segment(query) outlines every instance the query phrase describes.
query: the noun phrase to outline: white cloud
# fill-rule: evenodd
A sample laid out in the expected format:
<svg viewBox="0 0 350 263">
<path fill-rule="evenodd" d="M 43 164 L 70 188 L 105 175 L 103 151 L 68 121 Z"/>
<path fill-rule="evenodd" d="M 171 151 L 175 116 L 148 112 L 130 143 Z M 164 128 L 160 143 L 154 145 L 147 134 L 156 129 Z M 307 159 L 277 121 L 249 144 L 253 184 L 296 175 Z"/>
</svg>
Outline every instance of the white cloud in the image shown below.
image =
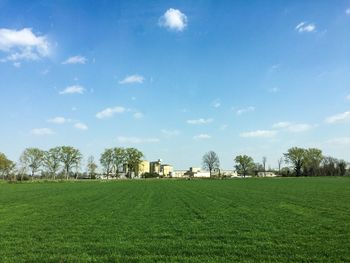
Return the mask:
<svg viewBox="0 0 350 263">
<path fill-rule="evenodd" d="M 64 64 L 84 64 L 88 61 L 87 60 L 85 57 L 81 56 L 74 56 L 70 57 L 63 62 L 61 63 Z"/>
<path fill-rule="evenodd" d="M 187 24 L 187 16 L 179 10 L 177 9 L 170 8 L 160 17 L 159 22 L 159 26 L 167 28 L 170 30 L 177 31 L 182 31 L 186 28 Z"/>
<path fill-rule="evenodd" d="M 128 137 L 120 136 L 116 138 L 119 143 L 128 144 L 133 144 L 150 143 L 155 143 L 159 142 L 159 139 L 157 138 L 148 138 L 132 137 Z"/>
<path fill-rule="evenodd" d="M 308 32 L 314 32 L 316 29 L 316 25 L 312 23 L 302 22 L 298 24 L 295 28 L 295 30 L 299 32 L 299 33 Z"/>
<path fill-rule="evenodd" d="M 224 124 L 220 126 L 220 130 L 226 130 L 228 127 L 228 125 L 226 124 Z"/>
<path fill-rule="evenodd" d="M 345 98 L 348 100 L 350 100 L 350 94 Z"/>
<path fill-rule="evenodd" d="M 79 85 L 72 85 L 67 87 L 63 90 L 58 93 L 62 95 L 67 94 L 83 94 L 85 92 L 85 88 Z"/>
<path fill-rule="evenodd" d="M 212 137 L 210 135 L 206 134 L 198 134 L 200 135 L 195 135 L 193 138 L 196 140 L 204 140 L 209 139 Z"/>
<path fill-rule="evenodd" d="M 221 105 L 221 103 L 219 99 L 214 100 L 211 104 L 211 106 L 215 108 L 219 108 Z"/>
<path fill-rule="evenodd" d="M 333 145 L 346 145 L 350 144 L 350 137 L 341 137 L 337 138 L 334 138 L 327 141 L 326 143 Z"/>
<path fill-rule="evenodd" d="M 176 130 L 172 130 L 162 129 L 161 131 L 163 135 L 167 137 L 171 137 L 176 136 L 180 134 L 180 131 Z"/>
<path fill-rule="evenodd" d="M 267 90 L 271 93 L 276 93 L 280 91 L 281 90 L 277 87 L 274 87 Z"/>
<path fill-rule="evenodd" d="M 76 129 L 83 130 L 88 130 L 88 126 L 86 124 L 79 122 L 78 122 L 74 124 L 74 126 Z"/>
<path fill-rule="evenodd" d="M 96 114 L 96 117 L 99 119 L 109 118 L 116 114 L 124 113 L 126 110 L 125 108 L 120 106 L 118 106 L 111 108 L 107 108 Z"/>
<path fill-rule="evenodd" d="M 349 111 L 342 113 L 331 116 L 325 119 L 326 123 L 332 124 L 341 122 L 350 121 L 350 111 Z"/>
<path fill-rule="evenodd" d="M 237 116 L 238 115 L 241 115 L 248 112 L 252 112 L 255 111 L 255 107 L 251 106 L 248 106 L 250 107 L 240 109 L 236 111 Z"/>
<path fill-rule="evenodd" d="M 19 62 L 14 62 L 13 65 L 14 67 L 19 68 L 21 67 L 21 63 Z"/>
<path fill-rule="evenodd" d="M 275 128 L 279 129 L 282 128 L 286 128 L 292 125 L 292 123 L 288 122 L 280 122 L 273 124 L 272 127 Z"/>
<path fill-rule="evenodd" d="M 241 137 L 246 138 L 269 138 L 275 136 L 277 133 L 277 131 L 271 130 L 255 130 L 257 131 L 244 132 L 240 134 Z"/>
<path fill-rule="evenodd" d="M 48 128 L 34 128 L 36 129 L 32 129 L 31 132 L 30 130 L 31 134 L 36 135 L 50 135 L 55 133 L 50 129 Z"/>
<path fill-rule="evenodd" d="M 57 124 L 63 124 L 69 121 L 71 121 L 63 117 L 56 117 L 48 120 L 47 121 L 47 122 Z"/>
<path fill-rule="evenodd" d="M 133 115 L 134 118 L 136 119 L 140 119 L 144 117 L 144 114 L 141 112 L 135 112 Z"/>
<path fill-rule="evenodd" d="M 293 123 L 285 121 L 283 122 L 279 122 L 272 125 L 273 128 L 277 129 L 281 129 L 294 133 L 302 132 L 307 131 L 313 128 L 316 125 L 312 125 L 304 123 Z"/>
<path fill-rule="evenodd" d="M 126 76 L 123 80 L 119 81 L 119 84 L 130 84 L 134 83 L 141 84 L 144 82 L 144 77 L 140 75 L 135 74 L 135 75 Z"/>
<path fill-rule="evenodd" d="M 24 28 L 20 30 L 13 30 L 4 28 L 0 28 L 0 50 L 8 54 L 8 56 L 0 61 L 4 62 L 8 61 L 29 60 L 37 60 L 41 58 L 49 56 L 49 48 L 50 44 L 45 36 L 40 36 L 33 33 L 31 28 Z"/>
<path fill-rule="evenodd" d="M 295 133 L 308 131 L 309 130 L 313 128 L 314 126 L 309 124 L 305 124 L 301 123 L 303 124 L 292 124 L 288 127 L 287 128 L 288 131 L 291 132 Z"/>
<path fill-rule="evenodd" d="M 213 120 L 212 118 L 203 119 L 205 118 L 199 118 L 201 119 L 197 119 L 187 120 L 187 123 L 193 125 L 197 125 L 208 124 L 214 121 Z"/>
<path fill-rule="evenodd" d="M 346 15 L 350 15 L 350 8 L 349 8 L 345 10 Z"/>
</svg>

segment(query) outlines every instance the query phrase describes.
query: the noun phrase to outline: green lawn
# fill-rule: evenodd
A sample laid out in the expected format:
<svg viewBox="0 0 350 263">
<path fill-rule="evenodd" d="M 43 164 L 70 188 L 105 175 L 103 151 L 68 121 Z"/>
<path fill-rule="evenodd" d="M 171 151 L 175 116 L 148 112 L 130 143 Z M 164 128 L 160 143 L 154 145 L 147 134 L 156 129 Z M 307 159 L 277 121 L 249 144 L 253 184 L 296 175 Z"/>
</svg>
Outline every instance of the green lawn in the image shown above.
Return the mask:
<svg viewBox="0 0 350 263">
<path fill-rule="evenodd" d="M 117 181 L 103 182 L 30 183 L 14 184 L 0 183 L 0 262 L 136 262 L 140 261 L 205 262 L 232 262 L 236 261 L 259 262 L 350 262 L 350 178 L 286 178 L 280 179 L 195 180 L 188 181 L 182 180 Z"/>
</svg>

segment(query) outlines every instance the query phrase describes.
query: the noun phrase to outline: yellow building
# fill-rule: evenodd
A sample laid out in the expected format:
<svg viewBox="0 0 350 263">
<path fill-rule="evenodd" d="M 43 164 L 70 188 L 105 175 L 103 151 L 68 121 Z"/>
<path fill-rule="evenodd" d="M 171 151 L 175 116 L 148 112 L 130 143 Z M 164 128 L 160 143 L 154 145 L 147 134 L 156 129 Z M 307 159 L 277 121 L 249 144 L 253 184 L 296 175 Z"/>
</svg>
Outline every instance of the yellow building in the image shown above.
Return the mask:
<svg viewBox="0 0 350 263">
<path fill-rule="evenodd" d="M 139 165 L 137 173 L 138 177 L 139 176 L 143 175 L 145 173 L 149 173 L 150 171 L 150 162 L 144 160 L 143 159 Z"/>
<path fill-rule="evenodd" d="M 161 160 L 157 160 L 159 161 L 151 162 L 150 163 L 150 173 L 154 173 L 161 174 Z"/>
<path fill-rule="evenodd" d="M 164 176 L 168 177 L 172 175 L 173 173 L 173 167 L 171 165 L 165 164 L 163 165 L 161 165 L 161 174 Z"/>
</svg>

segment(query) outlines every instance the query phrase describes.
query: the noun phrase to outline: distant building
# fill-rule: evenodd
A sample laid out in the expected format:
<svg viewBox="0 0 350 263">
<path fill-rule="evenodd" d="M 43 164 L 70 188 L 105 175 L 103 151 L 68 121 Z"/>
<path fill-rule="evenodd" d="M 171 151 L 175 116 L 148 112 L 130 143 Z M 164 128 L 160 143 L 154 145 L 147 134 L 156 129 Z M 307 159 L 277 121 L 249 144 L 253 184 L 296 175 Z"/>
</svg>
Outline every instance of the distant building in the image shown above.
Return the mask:
<svg viewBox="0 0 350 263">
<path fill-rule="evenodd" d="M 152 173 L 155 173 L 160 174 L 161 170 L 161 159 L 160 159 L 157 161 L 150 162 L 150 171 L 148 172 Z"/>
<path fill-rule="evenodd" d="M 258 177 L 276 177 L 277 175 L 273 172 L 258 172 Z"/>
<path fill-rule="evenodd" d="M 233 170 L 220 170 L 220 175 L 224 177 L 238 177 L 239 175 L 237 171 Z"/>
<path fill-rule="evenodd" d="M 174 169 L 173 168 L 172 166 L 168 164 L 163 164 L 165 165 L 161 165 L 161 172 L 160 174 L 167 177 L 171 177 L 173 174 Z"/>
<path fill-rule="evenodd" d="M 143 174 L 151 172 L 150 171 L 150 162 L 146 161 L 147 160 L 142 160 L 138 167 L 137 172 L 138 176 L 142 176 Z"/>
<path fill-rule="evenodd" d="M 190 169 L 184 173 L 184 176 L 196 178 L 210 178 L 210 173 L 208 172 L 201 172 L 200 168 L 192 167 L 190 167 Z"/>
</svg>

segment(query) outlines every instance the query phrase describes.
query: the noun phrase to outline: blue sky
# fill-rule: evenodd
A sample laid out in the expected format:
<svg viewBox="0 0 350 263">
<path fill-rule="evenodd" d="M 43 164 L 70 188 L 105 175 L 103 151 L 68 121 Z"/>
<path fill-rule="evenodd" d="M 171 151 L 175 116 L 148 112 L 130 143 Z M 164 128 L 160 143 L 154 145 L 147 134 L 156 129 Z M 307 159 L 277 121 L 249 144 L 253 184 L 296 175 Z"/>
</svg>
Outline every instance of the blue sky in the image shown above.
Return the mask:
<svg viewBox="0 0 350 263">
<path fill-rule="evenodd" d="M 259 163 L 264 155 L 272 167 L 276 167 L 278 158 L 291 146 L 320 147 L 325 154 L 349 160 L 350 132 L 350 1 L 8 1 L 0 0 L 0 89 L 1 93 L 0 116 L 0 151 L 16 161 L 24 148 L 34 146 L 46 149 L 59 145 L 71 145 L 79 148 L 87 158 L 90 154 L 96 157 L 107 147 L 136 147 L 144 152 L 148 160 L 160 158 L 180 169 L 201 165 L 201 156 L 212 149 L 218 153 L 223 168 L 232 169 L 234 155 L 249 154 Z"/>
</svg>

